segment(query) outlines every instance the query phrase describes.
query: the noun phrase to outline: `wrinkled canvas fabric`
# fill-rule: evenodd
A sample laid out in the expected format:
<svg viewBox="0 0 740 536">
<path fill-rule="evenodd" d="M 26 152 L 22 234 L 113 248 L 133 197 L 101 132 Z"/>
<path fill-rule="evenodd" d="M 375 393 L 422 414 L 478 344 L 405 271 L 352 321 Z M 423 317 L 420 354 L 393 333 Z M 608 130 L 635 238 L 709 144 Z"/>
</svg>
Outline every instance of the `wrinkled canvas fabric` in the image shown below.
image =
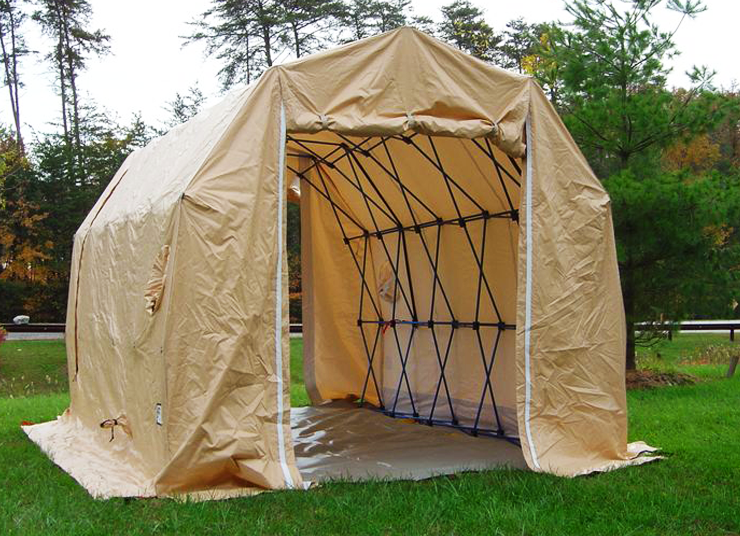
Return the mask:
<svg viewBox="0 0 740 536">
<path fill-rule="evenodd" d="M 461 173 L 475 170 L 465 140 L 487 136 L 501 154 L 527 159 L 526 186 L 515 200 L 522 212 L 519 230 L 509 230 L 490 246 L 499 253 L 492 267 L 504 274 L 502 305 L 519 326 L 504 342 L 496 377 L 509 416 L 507 426 L 520 437 L 528 467 L 565 476 L 633 464 L 639 449 L 628 449 L 624 376 L 624 323 L 608 197 L 541 91 L 530 78 L 509 73 L 468 56 L 415 30 L 405 28 L 269 69 L 254 85 L 230 93 L 222 102 L 129 156 L 75 235 L 67 323 L 67 347 L 72 406 L 58 421 L 24 428 L 31 439 L 96 497 L 199 494 L 208 499 L 304 485 L 293 450 L 290 422 L 287 267 L 284 249 L 285 196 L 295 197 L 294 178 L 284 171 L 286 133 L 320 137 L 386 135 L 415 132 L 437 136 Z M 336 285 L 355 272 L 325 205 L 316 196 L 302 195 L 304 255 L 306 384 L 314 401 L 357 396 L 368 365 L 355 325 L 358 285 Z M 102 422 L 124 415 L 131 434 L 100 427 Z M 484 181 L 470 181 L 470 188 L 491 188 L 491 208 L 501 202 L 500 192 Z M 336 187 L 348 210 L 359 213 L 357 199 Z M 458 395 L 465 399 L 468 383 L 461 365 L 456 382 Z M 416 165 L 410 154 L 399 164 L 408 172 Z M 382 366 L 389 378 L 397 372 L 388 359 Z M 382 282 L 370 273 L 369 288 L 378 289 Z M 373 273 L 383 260 L 373 251 Z M 429 380 L 419 366 L 419 385 Z M 460 274 L 459 292 L 464 292 L 465 273 Z"/>
</svg>

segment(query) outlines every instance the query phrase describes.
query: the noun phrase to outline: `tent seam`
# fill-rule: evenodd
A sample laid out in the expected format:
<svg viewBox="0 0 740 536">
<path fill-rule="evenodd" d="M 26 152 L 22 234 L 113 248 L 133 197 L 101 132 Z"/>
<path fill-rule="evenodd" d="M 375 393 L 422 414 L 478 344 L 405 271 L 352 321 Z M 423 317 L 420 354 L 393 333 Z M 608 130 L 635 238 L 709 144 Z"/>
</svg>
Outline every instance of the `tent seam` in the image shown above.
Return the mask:
<svg viewBox="0 0 740 536">
<path fill-rule="evenodd" d="M 531 131 L 531 114 L 526 119 L 525 125 L 527 142 L 526 149 L 526 241 L 525 314 L 524 339 L 525 369 L 525 431 L 532 461 L 537 470 L 541 469 L 535 447 L 533 442 L 530 422 L 531 418 L 531 404 L 532 392 L 531 369 L 531 328 L 532 320 L 531 316 L 532 284 L 532 265 L 533 261 L 532 252 L 532 177 L 533 167 L 532 163 L 533 143 Z"/>
<path fill-rule="evenodd" d="M 179 243 L 179 230 L 181 215 L 183 208 L 181 195 L 177 203 L 172 235 L 170 240 L 171 248 L 171 252 L 167 269 L 170 275 L 168 288 L 165 289 L 165 294 L 163 297 L 164 308 L 162 316 L 163 328 L 163 333 L 160 348 L 161 366 L 163 367 L 164 383 L 163 403 L 165 403 L 166 418 L 164 420 L 165 449 L 167 458 L 172 459 L 170 446 L 169 421 L 170 412 L 169 383 L 169 364 L 166 357 L 167 331 L 167 326 L 170 319 L 170 304 L 174 290 L 174 277 L 176 268 L 177 254 L 177 246 Z"/>
<path fill-rule="evenodd" d="M 92 226 L 99 215 L 102 211 L 129 170 L 127 166 L 118 180 L 108 193 L 106 197 L 91 220 L 83 237 L 80 242 L 80 252 L 77 267 L 77 271 L 75 281 L 75 298 L 74 321 L 74 346 L 75 374 L 72 382 L 77 382 L 79 370 L 78 316 L 79 300 L 80 278 L 85 245 L 92 229 Z"/>
<path fill-rule="evenodd" d="M 283 402 L 284 397 L 282 339 L 282 253 L 284 177 L 285 159 L 285 149 L 287 134 L 286 127 L 285 106 L 281 97 L 280 112 L 279 157 L 278 180 L 277 234 L 278 238 L 277 242 L 276 283 L 275 344 L 275 352 L 277 387 L 277 425 L 279 458 L 287 487 L 294 488 L 294 483 L 287 463 L 285 450 L 286 446 L 283 427 L 284 411 Z"/>
<path fill-rule="evenodd" d="M 179 192 L 181 199 L 185 197 L 190 197 L 188 194 L 189 189 L 200 176 L 206 164 L 215 152 L 219 145 L 226 135 L 236 116 L 244 108 L 245 102 L 239 101 L 241 104 L 238 110 L 232 115 L 231 122 L 227 123 L 221 131 L 211 147 L 206 153 L 199 164 L 196 169 L 186 181 L 184 181 L 181 191 Z M 255 81 L 243 88 L 242 93 L 238 99 L 243 99 L 247 93 L 246 97 L 247 101 L 262 82 L 264 75 L 271 69 L 269 69 Z M 234 107 L 238 106 L 235 102 Z"/>
</svg>

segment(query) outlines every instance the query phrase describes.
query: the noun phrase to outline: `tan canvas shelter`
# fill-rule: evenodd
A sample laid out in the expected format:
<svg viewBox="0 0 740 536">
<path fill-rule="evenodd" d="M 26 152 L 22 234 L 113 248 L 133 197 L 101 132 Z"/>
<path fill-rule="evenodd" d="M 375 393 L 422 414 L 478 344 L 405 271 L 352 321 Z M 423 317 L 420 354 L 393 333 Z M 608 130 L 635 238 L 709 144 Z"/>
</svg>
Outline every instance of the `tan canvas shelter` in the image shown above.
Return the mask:
<svg viewBox="0 0 740 536">
<path fill-rule="evenodd" d="M 24 428 L 32 440 L 96 497 L 190 494 L 219 497 L 290 487 L 340 476 L 410 478 L 504 464 L 562 475 L 575 475 L 644 462 L 645 444 L 628 445 L 624 375 L 625 328 L 609 199 L 538 85 L 529 77 L 509 73 L 468 56 L 415 30 L 405 28 L 269 69 L 255 84 L 228 95 L 222 102 L 128 157 L 75 236 L 67 328 L 71 406 L 57 421 Z M 305 382 L 314 406 L 291 411 L 285 225 L 287 199 L 299 199 L 301 205 Z"/>
</svg>

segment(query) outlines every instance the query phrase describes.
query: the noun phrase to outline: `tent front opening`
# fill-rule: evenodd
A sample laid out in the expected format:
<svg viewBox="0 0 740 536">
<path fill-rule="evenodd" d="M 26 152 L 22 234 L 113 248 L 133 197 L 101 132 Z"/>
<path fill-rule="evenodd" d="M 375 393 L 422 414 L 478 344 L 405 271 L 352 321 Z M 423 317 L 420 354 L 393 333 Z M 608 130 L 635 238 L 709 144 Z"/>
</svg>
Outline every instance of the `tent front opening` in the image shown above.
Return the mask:
<svg viewBox="0 0 740 536">
<path fill-rule="evenodd" d="M 516 284 L 519 204 L 523 162 L 502 154 L 487 138 L 470 139 L 409 134 L 380 137 L 358 137 L 326 132 L 287 135 L 286 158 L 288 182 L 296 192 L 300 184 L 305 382 L 313 407 L 292 409 L 292 430 L 297 463 L 306 481 L 342 477 L 421 477 L 500 465 L 525 467 L 518 440 L 515 383 Z"/>
</svg>

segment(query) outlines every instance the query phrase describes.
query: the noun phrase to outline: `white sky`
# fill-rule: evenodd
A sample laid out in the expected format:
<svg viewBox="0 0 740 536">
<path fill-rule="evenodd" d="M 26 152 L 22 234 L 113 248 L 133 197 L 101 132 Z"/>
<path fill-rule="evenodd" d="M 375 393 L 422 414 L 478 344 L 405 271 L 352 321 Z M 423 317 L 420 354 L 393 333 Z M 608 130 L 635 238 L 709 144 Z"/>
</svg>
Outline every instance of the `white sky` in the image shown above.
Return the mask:
<svg viewBox="0 0 740 536">
<path fill-rule="evenodd" d="M 102 29 L 111 36 L 111 55 L 89 61 L 89 68 L 80 76 L 80 85 L 84 94 L 93 96 L 98 105 L 116 114 L 119 121 L 127 122 L 139 111 L 146 123 L 158 125 L 166 119 L 165 103 L 197 82 L 212 103 L 218 98 L 217 61 L 205 58 L 202 44 L 193 44 L 183 47 L 181 36 L 191 33 L 187 23 L 193 20 L 208 7 L 210 0 L 90 0 L 95 14 L 92 27 Z M 734 37 L 740 17 L 740 0 L 704 0 L 709 9 L 694 20 L 685 20 L 676 38 L 681 55 L 673 63 L 672 85 L 688 85 L 685 73 L 693 65 L 706 65 L 717 71 L 716 85 L 727 87 L 734 81 L 740 82 L 740 62 Z M 58 100 L 53 88 L 54 75 L 40 58 L 23 64 L 21 74 L 25 86 L 21 91 L 21 114 L 26 127 L 26 139 L 32 131 L 42 133 L 55 130 L 50 124 L 59 121 Z M 472 0 L 485 10 L 487 21 L 499 32 L 508 21 L 520 17 L 531 23 L 567 19 L 562 0 L 520 0 L 516 1 Z M 438 19 L 439 8 L 451 0 L 413 0 L 415 12 Z M 681 17 L 662 8 L 656 15 L 664 30 L 673 30 Z M 12 121 L 6 88 L 0 88 L 0 122 L 10 125 Z M 32 49 L 44 52 L 50 45 L 41 35 L 31 34 L 28 43 Z"/>
</svg>

